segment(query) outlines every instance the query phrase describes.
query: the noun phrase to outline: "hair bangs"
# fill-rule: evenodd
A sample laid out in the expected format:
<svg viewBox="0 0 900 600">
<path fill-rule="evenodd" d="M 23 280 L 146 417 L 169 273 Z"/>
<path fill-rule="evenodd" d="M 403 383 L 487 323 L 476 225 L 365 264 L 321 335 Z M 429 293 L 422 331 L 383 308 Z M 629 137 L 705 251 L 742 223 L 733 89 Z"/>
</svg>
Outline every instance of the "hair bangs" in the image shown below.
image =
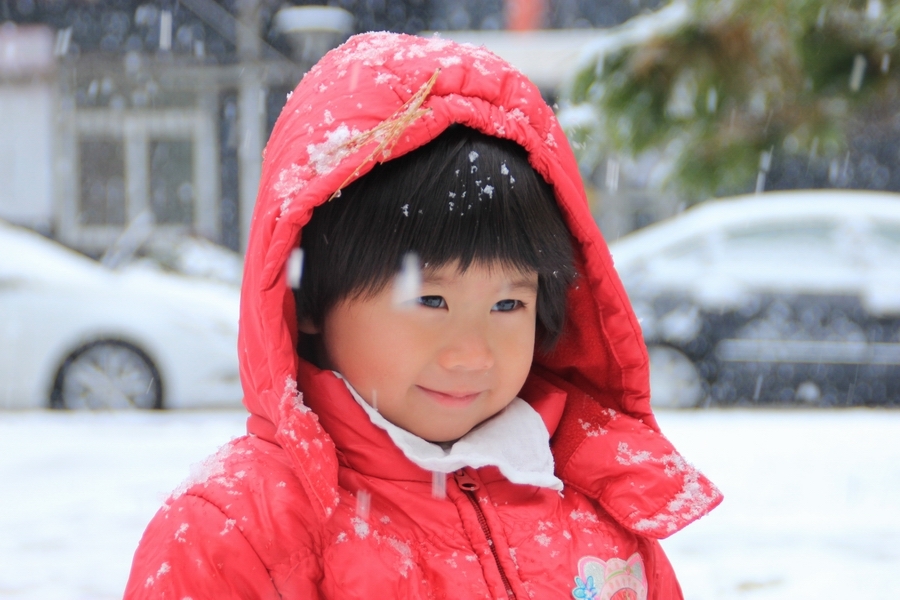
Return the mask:
<svg viewBox="0 0 900 600">
<path fill-rule="evenodd" d="M 317 208 L 303 232 L 305 263 L 297 310 L 320 325 L 329 307 L 347 297 L 366 297 L 380 292 L 398 273 L 406 255 L 415 252 L 423 269 L 436 269 L 455 263 L 461 272 L 474 264 L 490 267 L 496 264 L 511 270 L 538 273 L 538 318 L 540 327 L 553 341 L 561 330 L 564 317 L 565 292 L 574 275 L 570 237 L 550 187 L 529 164 L 525 150 L 511 141 L 491 137 L 462 126 L 453 126 L 430 143 L 410 153 L 378 166 L 343 190 L 341 196 Z"/>
</svg>

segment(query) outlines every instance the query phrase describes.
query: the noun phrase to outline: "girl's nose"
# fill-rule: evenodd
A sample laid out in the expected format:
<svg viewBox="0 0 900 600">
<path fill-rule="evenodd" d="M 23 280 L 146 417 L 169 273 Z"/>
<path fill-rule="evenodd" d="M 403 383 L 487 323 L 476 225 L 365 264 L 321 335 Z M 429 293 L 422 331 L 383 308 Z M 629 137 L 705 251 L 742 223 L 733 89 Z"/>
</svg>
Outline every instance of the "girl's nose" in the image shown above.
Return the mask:
<svg viewBox="0 0 900 600">
<path fill-rule="evenodd" d="M 487 335 L 476 327 L 471 327 L 464 330 L 459 330 L 451 333 L 450 337 L 440 352 L 438 359 L 440 366 L 448 370 L 481 371 L 489 370 L 494 364 L 494 356 Z"/>
</svg>

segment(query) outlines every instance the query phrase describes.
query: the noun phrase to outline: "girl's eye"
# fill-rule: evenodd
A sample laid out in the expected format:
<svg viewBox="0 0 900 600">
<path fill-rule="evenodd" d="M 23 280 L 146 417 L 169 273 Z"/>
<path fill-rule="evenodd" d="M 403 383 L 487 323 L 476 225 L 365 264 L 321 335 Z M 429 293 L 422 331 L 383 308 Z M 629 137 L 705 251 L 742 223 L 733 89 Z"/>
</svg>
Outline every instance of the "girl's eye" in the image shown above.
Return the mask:
<svg viewBox="0 0 900 600">
<path fill-rule="evenodd" d="M 516 309 L 522 306 L 523 304 L 521 301 L 512 299 L 505 299 L 498 302 L 493 306 L 493 310 L 501 312 L 508 312 Z"/>
<path fill-rule="evenodd" d="M 422 305 L 429 308 L 446 308 L 446 302 L 443 297 L 439 296 L 423 296 L 418 298 L 418 302 Z"/>
</svg>

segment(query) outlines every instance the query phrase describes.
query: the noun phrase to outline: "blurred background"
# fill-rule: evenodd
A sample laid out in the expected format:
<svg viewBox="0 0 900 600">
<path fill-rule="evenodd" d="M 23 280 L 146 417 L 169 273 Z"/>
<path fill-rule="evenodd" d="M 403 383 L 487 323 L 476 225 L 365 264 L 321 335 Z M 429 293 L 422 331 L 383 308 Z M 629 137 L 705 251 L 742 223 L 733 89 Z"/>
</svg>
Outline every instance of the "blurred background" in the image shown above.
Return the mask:
<svg viewBox="0 0 900 600">
<path fill-rule="evenodd" d="M 647 7 L 646 3 L 624 0 L 558 3 L 485 1 L 345 0 L 300 11 L 279 0 L 102 1 L 6 0 L 0 3 L 2 102 L 3 191 L 0 200 L 0 217 L 34 228 L 90 255 L 101 255 L 132 220 L 147 210 L 153 217 L 155 233 L 189 232 L 240 252 L 255 195 L 262 149 L 289 91 L 323 53 L 356 31 L 385 30 L 418 33 L 428 30 L 459 31 L 462 38 L 475 31 L 479 43 L 493 41 L 525 70 L 543 53 L 518 36 L 509 37 L 508 20 L 515 10 L 531 11 L 515 17 L 517 29 L 582 28 L 574 40 L 548 34 L 545 42 L 559 58 L 572 61 L 594 28 L 619 24 Z M 557 97 L 563 74 L 558 61 L 534 74 L 549 100 Z"/>
<path fill-rule="evenodd" d="M 727 502 L 711 516 L 665 542 L 689 598 L 836 598 L 861 592 L 872 598 L 900 598 L 900 412 L 900 330 L 900 2 L 889 0 L 336 0 L 325 3 L 276 0 L 0 0 L 0 409 L 0 598 L 112 598 L 120 595 L 140 532 L 169 490 L 188 474 L 187 467 L 244 430 L 235 343 L 241 266 L 266 141 L 290 90 L 325 52 L 358 31 L 383 30 L 439 36 L 488 47 L 533 79 L 560 119 L 578 158 L 593 213 L 609 245 L 648 344 L 653 402 L 667 435 L 723 488 Z"/>
</svg>

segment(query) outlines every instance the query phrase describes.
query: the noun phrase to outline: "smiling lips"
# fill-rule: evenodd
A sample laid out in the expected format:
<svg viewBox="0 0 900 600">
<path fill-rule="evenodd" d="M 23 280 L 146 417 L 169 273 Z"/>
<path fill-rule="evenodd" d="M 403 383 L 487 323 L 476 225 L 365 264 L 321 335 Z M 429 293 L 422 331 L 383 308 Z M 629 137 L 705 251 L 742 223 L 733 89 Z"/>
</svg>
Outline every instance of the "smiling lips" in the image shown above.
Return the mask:
<svg viewBox="0 0 900 600">
<path fill-rule="evenodd" d="M 479 397 L 482 392 L 476 391 L 461 391 L 443 392 L 426 388 L 421 386 L 417 386 L 424 394 L 439 403 L 452 406 L 458 406 L 467 405 L 473 402 Z"/>
</svg>

